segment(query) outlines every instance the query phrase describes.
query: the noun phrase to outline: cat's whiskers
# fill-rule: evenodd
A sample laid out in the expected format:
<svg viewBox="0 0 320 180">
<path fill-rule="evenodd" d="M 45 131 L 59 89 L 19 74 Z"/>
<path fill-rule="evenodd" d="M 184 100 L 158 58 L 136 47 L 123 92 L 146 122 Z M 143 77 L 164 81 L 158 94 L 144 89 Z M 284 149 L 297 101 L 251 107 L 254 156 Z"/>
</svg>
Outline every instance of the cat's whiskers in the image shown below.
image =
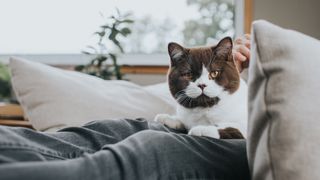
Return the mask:
<svg viewBox="0 0 320 180">
<path fill-rule="evenodd" d="M 181 94 L 185 93 L 185 92 L 184 88 L 183 90 L 181 90 L 175 93 L 175 97 L 177 97 Z"/>
<path fill-rule="evenodd" d="M 191 106 L 193 101 L 193 99 L 187 96 L 187 97 L 189 101 L 187 102 L 189 102 L 189 106 Z"/>
<path fill-rule="evenodd" d="M 184 102 L 184 101 L 188 100 L 188 96 L 187 96 L 183 94 L 181 94 L 177 100 L 179 103 L 183 104 Z"/>
<path fill-rule="evenodd" d="M 190 97 L 185 94 L 185 90 L 182 90 L 178 91 L 175 95 L 177 101 L 181 104 L 187 104 L 191 105 L 193 101 L 191 97 Z"/>
</svg>

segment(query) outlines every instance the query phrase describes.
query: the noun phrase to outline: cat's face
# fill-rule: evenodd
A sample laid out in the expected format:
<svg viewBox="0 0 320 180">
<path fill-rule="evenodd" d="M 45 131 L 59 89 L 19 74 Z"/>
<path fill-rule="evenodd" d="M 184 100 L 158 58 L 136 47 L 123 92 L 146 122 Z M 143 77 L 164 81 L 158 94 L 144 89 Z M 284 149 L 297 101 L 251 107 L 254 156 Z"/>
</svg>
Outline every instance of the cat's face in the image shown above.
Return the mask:
<svg viewBox="0 0 320 180">
<path fill-rule="evenodd" d="M 210 47 L 192 48 L 185 48 L 176 43 L 169 43 L 168 50 L 171 60 L 171 64 L 168 75 L 168 80 L 171 93 L 178 103 L 187 108 L 204 107 L 211 107 L 217 104 L 221 99 L 221 95 L 226 93 L 231 94 L 235 92 L 239 88 L 240 80 L 240 76 L 233 59 L 232 54 L 232 42 L 231 38 L 227 37 L 219 41 L 218 45 Z"/>
</svg>

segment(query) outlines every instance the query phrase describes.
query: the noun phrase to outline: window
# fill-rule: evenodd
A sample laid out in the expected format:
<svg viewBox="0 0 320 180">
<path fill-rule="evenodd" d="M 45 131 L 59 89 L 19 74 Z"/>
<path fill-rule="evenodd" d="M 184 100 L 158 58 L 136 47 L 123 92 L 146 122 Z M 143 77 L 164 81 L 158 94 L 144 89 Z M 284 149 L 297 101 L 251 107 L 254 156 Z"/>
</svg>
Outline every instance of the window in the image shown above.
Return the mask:
<svg viewBox="0 0 320 180">
<path fill-rule="evenodd" d="M 131 18 L 136 22 L 132 25 L 132 34 L 127 38 L 121 40 L 124 46 L 126 54 L 120 57 L 120 63 L 125 64 L 141 65 L 145 64 L 162 65 L 167 64 L 166 47 L 168 42 L 173 41 L 189 46 L 212 44 L 224 36 L 233 36 L 243 33 L 243 0 L 164 0 L 160 1 L 140 0 L 90 0 L 85 1 L 73 0 L 57 0 L 53 1 L 47 0 L 30 0 L 26 1 L 14 0 L 2 0 L 0 8 L 0 20 L 1 24 L 0 33 L 0 60 L 6 59 L 11 55 L 25 56 L 25 57 L 50 64 L 80 64 L 88 62 L 86 56 L 79 53 L 88 45 L 94 44 L 96 40 L 92 35 L 105 22 L 105 18 L 115 13 L 117 8 L 123 13 L 132 12 Z"/>
</svg>

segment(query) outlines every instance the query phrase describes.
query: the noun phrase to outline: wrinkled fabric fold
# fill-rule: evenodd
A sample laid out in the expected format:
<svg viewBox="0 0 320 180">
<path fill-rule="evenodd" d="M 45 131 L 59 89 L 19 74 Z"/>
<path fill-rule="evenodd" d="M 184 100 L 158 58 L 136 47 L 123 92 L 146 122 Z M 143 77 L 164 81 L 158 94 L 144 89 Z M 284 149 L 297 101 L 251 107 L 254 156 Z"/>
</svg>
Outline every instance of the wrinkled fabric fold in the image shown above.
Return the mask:
<svg viewBox="0 0 320 180">
<path fill-rule="evenodd" d="M 159 124 L 148 122 L 142 119 L 131 120 L 127 119 L 117 120 L 94 121 L 81 127 L 74 127 L 66 128 L 55 133 L 42 133 L 27 129 L 0 126 L 0 179 L 12 180 L 21 179 L 68 179 L 72 180 L 87 179 L 109 179 L 113 180 L 128 179 L 132 180 L 175 179 L 249 179 L 249 175 L 246 155 L 245 140 L 222 140 L 203 137 L 194 137 L 178 131 L 169 129 Z"/>
</svg>

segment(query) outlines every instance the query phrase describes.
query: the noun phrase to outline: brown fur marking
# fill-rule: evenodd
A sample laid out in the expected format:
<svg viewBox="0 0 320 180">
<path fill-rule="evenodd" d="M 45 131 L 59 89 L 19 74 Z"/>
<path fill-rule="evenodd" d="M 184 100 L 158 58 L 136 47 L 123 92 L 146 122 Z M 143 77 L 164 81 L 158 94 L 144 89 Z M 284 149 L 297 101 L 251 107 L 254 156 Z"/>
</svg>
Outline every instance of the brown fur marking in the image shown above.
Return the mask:
<svg viewBox="0 0 320 180">
<path fill-rule="evenodd" d="M 226 127 L 228 128 L 222 129 L 217 130 L 219 131 L 220 139 L 244 139 L 244 138 L 240 131 L 237 129 L 230 127 Z"/>
</svg>

